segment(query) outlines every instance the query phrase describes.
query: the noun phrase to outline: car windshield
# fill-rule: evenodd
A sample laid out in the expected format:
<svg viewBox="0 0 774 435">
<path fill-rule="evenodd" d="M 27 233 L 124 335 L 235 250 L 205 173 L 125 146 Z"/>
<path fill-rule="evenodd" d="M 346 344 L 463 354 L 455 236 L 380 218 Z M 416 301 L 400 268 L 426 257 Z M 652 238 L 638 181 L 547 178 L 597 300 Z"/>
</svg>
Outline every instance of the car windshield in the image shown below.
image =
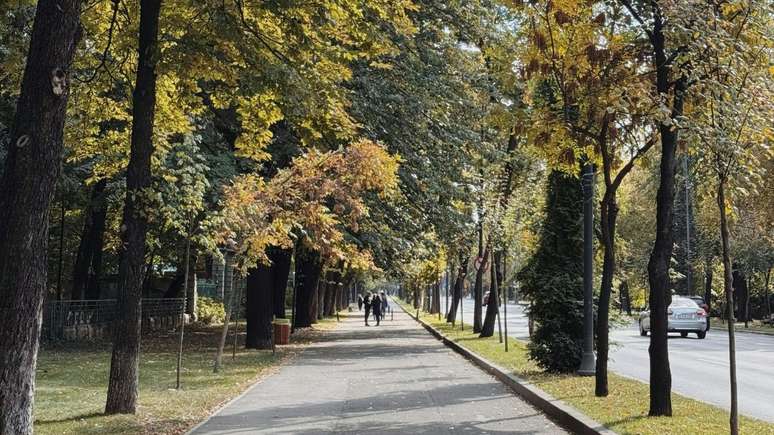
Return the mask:
<svg viewBox="0 0 774 435">
<path fill-rule="evenodd" d="M 671 305 L 670 303 L 670 308 L 698 308 L 698 306 L 693 300 L 685 298 L 673 298 Z"/>
</svg>

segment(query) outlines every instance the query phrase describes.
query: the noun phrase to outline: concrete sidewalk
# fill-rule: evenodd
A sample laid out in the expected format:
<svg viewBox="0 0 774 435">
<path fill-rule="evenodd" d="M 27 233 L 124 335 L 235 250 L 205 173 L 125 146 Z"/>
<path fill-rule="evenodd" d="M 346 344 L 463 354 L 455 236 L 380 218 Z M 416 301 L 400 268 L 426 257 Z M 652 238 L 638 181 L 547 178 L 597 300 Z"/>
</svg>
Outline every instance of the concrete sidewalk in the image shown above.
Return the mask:
<svg viewBox="0 0 774 435">
<path fill-rule="evenodd" d="M 287 366 L 255 386 L 191 433 L 196 434 L 245 434 L 249 433 L 298 434 L 342 433 L 419 434 L 476 433 L 541 434 L 562 434 L 566 432 L 529 405 L 514 395 L 499 382 L 444 346 L 404 313 L 395 311 L 394 321 L 386 320 L 379 326 L 365 327 L 360 316 L 344 318 L 340 327 L 326 335 L 323 341 L 313 344 Z"/>
</svg>

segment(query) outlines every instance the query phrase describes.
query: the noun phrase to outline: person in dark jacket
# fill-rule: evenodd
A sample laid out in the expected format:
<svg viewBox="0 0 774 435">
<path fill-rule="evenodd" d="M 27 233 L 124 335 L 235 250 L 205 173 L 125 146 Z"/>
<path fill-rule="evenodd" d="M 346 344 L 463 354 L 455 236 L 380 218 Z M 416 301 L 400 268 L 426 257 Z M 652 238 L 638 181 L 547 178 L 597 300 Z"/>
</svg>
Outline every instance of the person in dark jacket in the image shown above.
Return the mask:
<svg viewBox="0 0 774 435">
<path fill-rule="evenodd" d="M 359 293 L 357 302 L 358 306 L 358 310 L 361 311 L 363 307 L 364 300 L 362 294 L 360 294 Z"/>
<path fill-rule="evenodd" d="M 366 293 L 363 304 L 365 313 L 364 315 L 365 319 L 365 326 L 370 326 L 368 322 L 369 317 L 372 306 L 372 301 L 370 293 Z"/>
<path fill-rule="evenodd" d="M 376 326 L 379 326 L 382 315 L 382 301 L 378 293 L 374 293 L 372 301 L 372 308 L 374 316 L 376 320 Z"/>
</svg>

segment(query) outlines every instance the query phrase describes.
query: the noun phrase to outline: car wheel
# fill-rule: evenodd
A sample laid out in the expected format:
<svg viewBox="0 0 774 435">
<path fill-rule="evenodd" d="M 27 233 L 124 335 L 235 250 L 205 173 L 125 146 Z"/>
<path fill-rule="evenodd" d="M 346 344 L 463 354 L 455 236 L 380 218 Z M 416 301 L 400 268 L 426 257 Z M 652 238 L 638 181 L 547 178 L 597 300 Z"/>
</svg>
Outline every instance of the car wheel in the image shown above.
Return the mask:
<svg viewBox="0 0 774 435">
<path fill-rule="evenodd" d="M 700 331 L 696 333 L 698 334 L 697 335 L 698 339 L 704 339 L 706 336 L 706 331 Z"/>
<path fill-rule="evenodd" d="M 644 328 L 642 324 L 642 322 L 640 322 L 640 335 L 643 336 L 647 336 L 647 332 Z"/>
<path fill-rule="evenodd" d="M 682 338 L 686 338 L 688 336 L 688 332 L 680 332 L 680 334 Z"/>
</svg>

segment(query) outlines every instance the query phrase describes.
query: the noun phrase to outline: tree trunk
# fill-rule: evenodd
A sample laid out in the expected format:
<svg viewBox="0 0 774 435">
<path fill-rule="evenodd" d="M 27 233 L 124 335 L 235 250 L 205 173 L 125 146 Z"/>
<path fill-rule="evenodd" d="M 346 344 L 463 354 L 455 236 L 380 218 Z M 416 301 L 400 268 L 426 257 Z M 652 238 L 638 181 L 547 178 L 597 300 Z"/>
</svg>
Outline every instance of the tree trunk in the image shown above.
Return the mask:
<svg viewBox="0 0 774 435">
<path fill-rule="evenodd" d="M 186 243 L 185 248 L 181 249 L 178 259 L 177 270 L 174 280 L 170 284 L 163 296 L 165 298 L 178 298 L 185 295 L 186 299 L 185 308 L 185 313 L 189 315 L 192 321 L 196 321 L 196 306 L 198 298 L 196 273 L 197 253 L 193 247 Z M 188 288 L 183 292 L 186 282 Z M 186 271 L 188 275 L 186 281 Z M 185 255 L 187 250 L 188 256 Z"/>
<path fill-rule="evenodd" d="M 623 298 L 624 304 L 624 310 L 630 317 L 632 314 L 632 309 L 631 296 L 628 281 L 625 280 L 620 283 L 619 290 Z"/>
<path fill-rule="evenodd" d="M 488 258 L 488 244 L 485 251 L 483 237 L 483 213 L 479 210 L 479 220 L 477 228 L 478 244 L 477 260 L 474 264 L 475 268 L 477 263 L 479 263 L 475 279 L 473 292 L 474 302 L 473 327 L 473 332 L 478 334 L 481 330 L 482 316 L 483 282 L 483 272 L 485 271 Z M 483 207 L 482 201 L 479 201 L 479 208 L 482 209 Z"/>
<path fill-rule="evenodd" d="M 296 247 L 296 277 L 295 281 L 296 289 L 296 298 L 295 305 L 296 309 L 295 320 L 295 327 L 309 327 L 317 321 L 317 289 L 322 267 L 321 259 L 319 253 L 311 250 L 301 243 Z"/>
<path fill-rule="evenodd" d="M 729 422 L 731 435 L 738 435 L 738 402 L 736 368 L 735 341 L 735 323 L 733 309 L 733 277 L 732 264 L 730 256 L 730 240 L 726 212 L 726 208 L 725 189 L 726 181 L 725 177 L 721 176 L 719 182 L 717 195 L 717 199 L 720 216 L 722 250 L 724 270 L 724 287 L 728 309 L 728 314 L 729 320 L 728 324 L 730 377 L 731 401 Z"/>
<path fill-rule="evenodd" d="M 460 263 L 458 267 L 457 276 L 452 291 L 451 302 L 447 316 L 446 322 L 454 324 L 456 320 L 456 316 L 460 302 L 461 302 L 462 294 L 469 258 L 467 257 L 460 256 Z"/>
<path fill-rule="evenodd" d="M 661 149 L 660 176 L 656 208 L 656 238 L 648 265 L 648 275 L 650 291 L 651 327 L 649 352 L 650 360 L 650 416 L 672 416 L 671 389 L 671 374 L 668 351 L 667 326 L 667 309 L 671 302 L 671 283 L 669 273 L 673 247 L 673 221 L 675 186 L 675 155 L 678 139 L 678 129 L 663 122 L 658 125 L 661 141 Z M 666 53 L 664 27 L 661 15 L 656 14 L 653 19 L 653 27 L 651 40 L 654 53 L 654 66 L 656 70 L 656 85 L 659 95 L 670 95 L 674 85 L 671 119 L 676 119 L 682 116 L 684 95 L 686 88 L 686 78 L 682 75 L 673 84 L 671 75 L 672 69 Z"/>
<path fill-rule="evenodd" d="M 480 265 L 476 272 L 474 287 L 474 317 L 473 332 L 477 333 L 481 332 L 482 324 L 482 312 L 483 308 L 482 304 L 483 294 L 483 285 L 484 271 L 487 270 L 488 261 L 490 254 L 490 248 L 488 242 L 485 248 L 482 247 L 483 243 L 481 243 L 479 250 L 479 257 L 481 261 Z M 490 301 L 491 299 L 491 293 L 490 295 Z"/>
<path fill-rule="evenodd" d="M 732 264 L 732 286 L 735 297 L 735 318 L 738 320 L 742 318 L 743 322 L 746 318 L 746 310 L 748 294 L 747 280 L 745 274 L 740 270 L 740 266 L 737 264 Z"/>
<path fill-rule="evenodd" d="M 141 318 L 141 297 L 146 237 L 148 223 L 145 208 L 144 191 L 151 186 L 151 157 L 154 149 L 153 141 L 156 95 L 156 66 L 158 59 L 158 34 L 161 0 L 140 0 L 139 53 L 135 87 L 133 95 L 131 153 L 126 177 L 127 191 L 124 207 L 121 240 L 123 246 L 120 256 L 117 315 L 113 325 L 113 346 L 108 391 L 105 412 L 109 414 L 124 413 L 135 413 L 138 393 L 138 371 Z"/>
<path fill-rule="evenodd" d="M 232 272 L 228 281 L 228 284 L 224 283 L 224 295 L 228 289 L 229 300 L 225 308 L 226 309 L 224 321 L 221 331 L 221 335 L 219 341 L 213 368 L 213 373 L 218 373 L 220 370 L 222 361 L 222 357 L 228 336 L 228 331 L 232 314 L 236 311 L 235 306 L 237 302 L 236 293 L 234 286 L 234 276 Z M 228 264 L 228 259 L 225 263 Z M 226 255 L 230 255 L 227 252 Z"/>
<path fill-rule="evenodd" d="M 441 288 L 440 281 L 436 280 L 434 284 L 433 291 L 432 306 L 431 313 L 436 314 L 440 313 L 440 290 Z"/>
<path fill-rule="evenodd" d="M 318 279 L 317 285 L 313 297 L 315 302 L 314 315 L 315 313 L 313 324 L 317 323 L 321 320 L 323 320 L 324 314 L 324 285 L 322 279 Z M 323 278 L 322 271 L 319 278 Z"/>
<path fill-rule="evenodd" d="M 492 265 L 494 278 L 490 286 L 490 293 L 487 306 L 486 314 L 479 337 L 481 338 L 493 336 L 495 323 L 499 314 L 499 305 L 500 301 L 499 296 L 499 287 L 502 281 L 502 272 L 500 268 L 502 252 L 498 250 L 494 252 L 494 256 L 492 260 Z"/>
<path fill-rule="evenodd" d="M 69 71 L 80 32 L 79 19 L 81 0 L 38 0 L 26 64 L 11 131 L 11 138 L 0 183 L 0 326 L 0 396 L 0 434 L 32 434 L 32 408 L 42 308 L 46 290 L 49 210 L 60 171 L 64 123 L 68 97 Z"/>
<path fill-rule="evenodd" d="M 189 249 L 189 262 L 187 282 L 187 288 L 185 292 L 186 302 L 185 301 L 186 312 L 192 321 L 197 321 L 197 315 L 196 315 L 198 300 L 198 285 L 196 273 L 196 265 L 198 258 L 198 254 L 195 249 Z"/>
<path fill-rule="evenodd" d="M 107 181 L 103 178 L 94 185 L 87 210 L 80 242 L 73 270 L 71 299 L 97 299 L 99 295 L 98 280 L 101 275 L 101 262 L 107 206 L 106 205 L 105 192 Z"/>
<path fill-rule="evenodd" d="M 712 257 L 707 257 L 705 264 L 705 286 L 704 297 L 705 303 L 708 307 L 707 312 L 707 317 L 708 321 L 711 316 L 712 304 L 711 300 L 712 298 L 713 273 L 712 262 Z"/>
<path fill-rule="evenodd" d="M 272 332 L 273 305 L 272 300 L 274 283 L 273 282 L 272 267 L 264 264 L 259 264 L 254 268 L 250 269 L 247 278 L 246 305 L 246 338 L 245 347 L 249 349 L 272 349 Z"/>
<path fill-rule="evenodd" d="M 269 257 L 272 262 L 273 288 L 274 317 L 279 318 L 286 319 L 286 311 L 285 307 L 286 301 L 286 291 L 291 265 L 292 249 L 282 249 L 274 247 L 269 249 Z"/>
<path fill-rule="evenodd" d="M 771 272 L 772 266 L 768 266 L 765 277 L 764 298 L 764 306 L 766 315 L 766 319 L 770 322 L 769 325 L 774 327 L 774 321 L 772 321 L 771 312 L 771 306 L 770 302 L 769 289 Z"/>
<path fill-rule="evenodd" d="M 604 248 L 603 268 L 598 310 L 597 331 L 597 355 L 595 375 L 595 396 L 600 397 L 608 397 L 608 369 L 609 337 L 609 309 L 616 263 L 615 250 L 616 222 L 618 211 L 616 199 L 616 192 L 612 187 L 608 186 L 601 205 L 601 222 L 602 244 Z"/>
<path fill-rule="evenodd" d="M 325 290 L 324 315 L 328 317 L 332 317 L 336 314 L 337 294 L 338 284 L 341 278 L 341 273 L 337 270 L 332 270 L 326 273 L 326 279 L 323 287 Z"/>
<path fill-rule="evenodd" d="M 342 277 L 339 275 L 339 282 L 337 282 L 335 289 L 335 309 L 336 313 L 343 310 L 345 306 L 344 307 L 345 286 L 343 282 L 341 282 Z"/>
</svg>

